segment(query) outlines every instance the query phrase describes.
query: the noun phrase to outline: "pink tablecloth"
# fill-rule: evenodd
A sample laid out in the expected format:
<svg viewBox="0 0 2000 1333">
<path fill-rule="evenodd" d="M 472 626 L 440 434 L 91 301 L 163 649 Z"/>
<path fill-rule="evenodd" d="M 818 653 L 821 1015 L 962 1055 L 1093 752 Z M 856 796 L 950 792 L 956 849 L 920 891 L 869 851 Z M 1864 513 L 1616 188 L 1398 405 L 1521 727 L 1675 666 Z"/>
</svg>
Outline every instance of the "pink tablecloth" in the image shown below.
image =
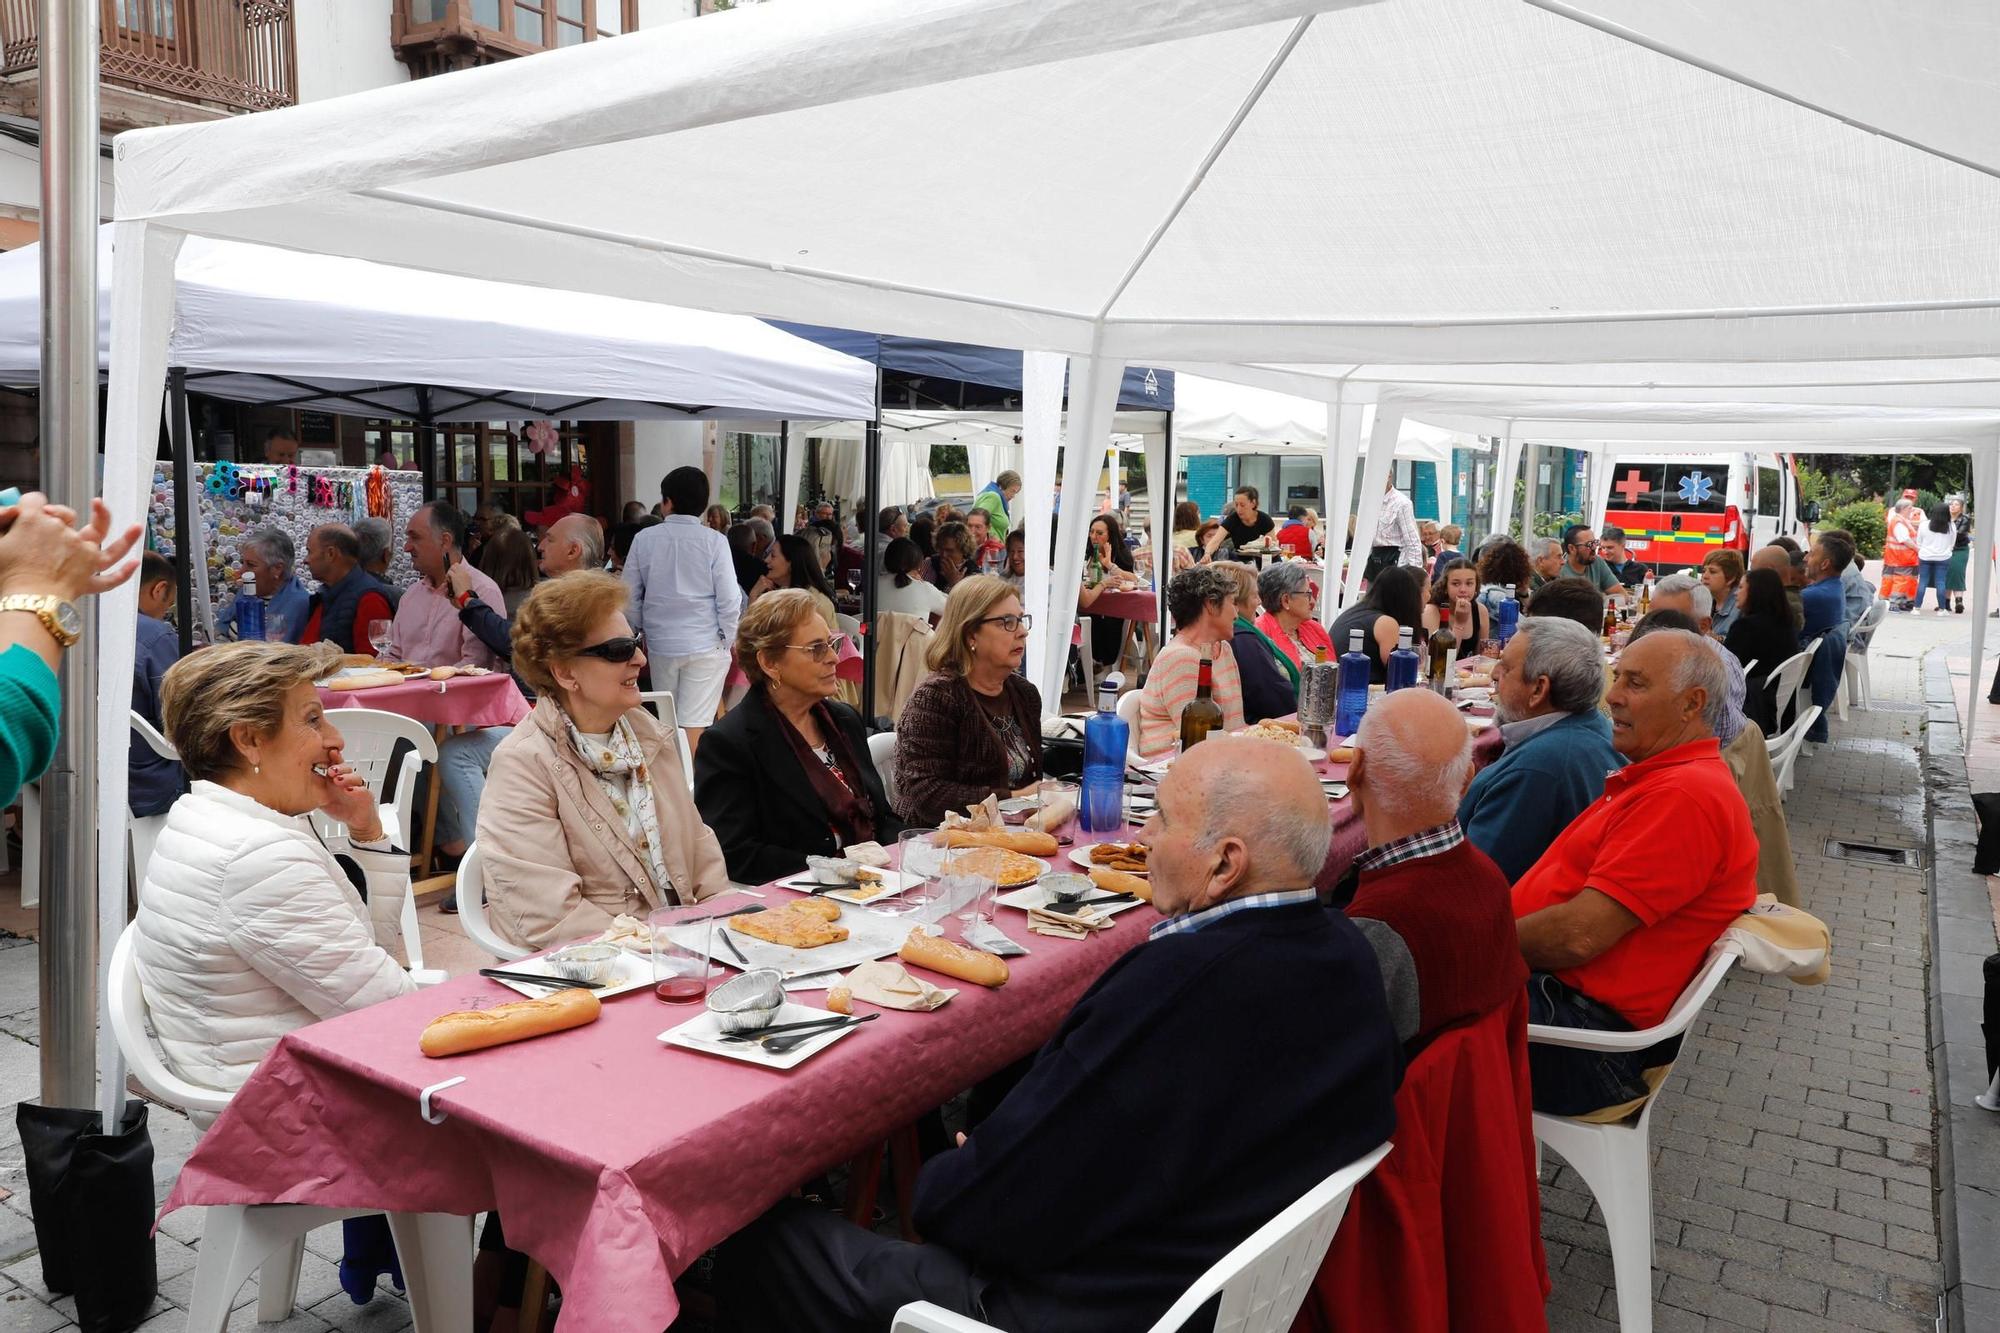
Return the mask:
<svg viewBox="0 0 2000 1333">
<path fill-rule="evenodd" d="M 777 1072 L 664 1045 L 655 1036 L 695 1015 L 641 991 L 608 1001 L 596 1024 L 536 1040 L 439 1061 L 418 1054 L 418 1033 L 437 1014 L 517 999 L 497 983 L 474 976 L 294 1032 L 266 1059 L 188 1160 L 163 1211 L 194 1205 L 278 1202 L 466 1214 L 499 1207 L 511 1243 L 544 1263 L 564 1288 L 563 1333 L 665 1329 L 679 1310 L 672 1279 L 700 1255 L 805 1180 L 1041 1045 L 1090 982 L 1145 936 L 1156 916 L 1144 906 L 1118 916 L 1115 928 L 1079 942 L 1036 937 L 1002 915 L 1032 950 L 998 991 L 964 985 L 949 1006 L 926 1015 L 888 1011 L 793 1071 Z M 420 1090 L 459 1075 L 467 1079 L 433 1100 L 450 1118 L 433 1127 L 417 1115 Z"/>
<path fill-rule="evenodd" d="M 1151 589 L 1103 592 L 1088 609 L 1079 607 L 1079 614 L 1141 622 L 1151 622 L 1159 619 L 1159 608 L 1156 594 Z"/>
<path fill-rule="evenodd" d="M 358 707 L 397 713 L 426 724 L 477 727 L 516 725 L 527 717 L 531 706 L 508 673 L 496 672 L 483 676 L 455 677 L 439 683 L 426 679 L 362 690 L 336 691 L 322 688 L 317 692 L 327 709 Z"/>
</svg>

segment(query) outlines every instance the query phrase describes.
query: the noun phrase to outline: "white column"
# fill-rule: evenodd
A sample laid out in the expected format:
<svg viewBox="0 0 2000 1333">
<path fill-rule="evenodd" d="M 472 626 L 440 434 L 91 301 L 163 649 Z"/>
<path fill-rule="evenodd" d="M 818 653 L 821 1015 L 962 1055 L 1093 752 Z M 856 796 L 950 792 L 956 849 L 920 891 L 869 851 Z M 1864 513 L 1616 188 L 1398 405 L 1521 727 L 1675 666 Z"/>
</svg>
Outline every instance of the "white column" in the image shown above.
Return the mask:
<svg viewBox="0 0 2000 1333">
<path fill-rule="evenodd" d="M 1514 434 L 1513 422 L 1508 422 L 1498 451 L 1493 477 L 1494 499 L 1491 535 L 1508 535 L 1514 516 L 1514 484 L 1520 473 L 1522 447 Z"/>
<path fill-rule="evenodd" d="M 1322 620 L 1330 624 L 1341 608 L 1345 587 L 1341 562 L 1348 518 L 1353 510 L 1356 465 L 1360 456 L 1363 405 L 1346 402 L 1343 385 L 1329 407 L 1324 464 L 1323 494 L 1328 498 L 1323 520 L 1326 525 L 1326 553 L 1322 578 L 1319 613 Z M 1357 538 L 1357 560 L 1366 557 Z"/>
<path fill-rule="evenodd" d="M 1971 552 L 1972 580 L 1970 614 L 1971 626 L 1969 692 L 1963 742 L 1968 748 L 1976 735 L 1979 701 L 1984 698 L 1983 662 L 1988 612 L 1991 606 L 1993 556 L 1997 531 L 2000 527 L 2000 438 L 1972 454 L 1974 522 Z"/>
<path fill-rule="evenodd" d="M 777 534 L 791 533 L 795 513 L 802 496 L 803 467 L 806 454 L 810 446 L 805 433 L 810 422 L 788 422 L 781 480 L 781 500 L 778 514 L 773 526 Z"/>
<path fill-rule="evenodd" d="M 1601 535 L 1606 519 L 1614 461 L 1602 444 L 1589 445 L 1588 464 L 1589 494 L 1587 512 L 1587 520 L 1593 532 Z"/>
<path fill-rule="evenodd" d="M 1524 452 L 1525 483 L 1521 521 L 1523 545 L 1534 535 L 1534 521 L 1538 511 L 1539 472 L 1543 459 L 1543 449 L 1539 443 L 1531 441 L 1526 444 Z"/>
<path fill-rule="evenodd" d="M 1156 432 L 1148 431 L 1144 437 L 1146 469 L 1149 492 L 1149 533 L 1152 551 L 1157 618 L 1164 620 L 1165 589 L 1173 574 L 1171 540 L 1177 489 L 1169 428 Z"/>
<path fill-rule="evenodd" d="M 1046 714 L 1061 712 L 1061 688 L 1071 632 L 1077 618 L 1076 592 L 1080 584 L 1085 531 L 1094 511 L 1095 473 L 1108 440 L 1125 363 L 1101 356 L 1071 359 L 1062 458 L 1064 504 L 1057 526 L 1057 546 L 1050 577 L 1050 627 L 1054 632 L 1044 642 L 1044 656 L 1037 682 Z"/>
<path fill-rule="evenodd" d="M 1386 486 L 1391 477 L 1404 409 L 1399 403 L 1378 402 L 1361 479 L 1356 519 L 1356 535 L 1353 553 L 1345 577 L 1341 606 L 1354 605 L 1360 594 L 1363 572 L 1371 548 Z"/>
<path fill-rule="evenodd" d="M 1049 596 L 1050 580 L 1048 556 L 1052 523 L 1053 493 L 1060 451 L 1063 390 L 1067 358 L 1057 353 L 1029 351 L 1023 354 L 1022 490 L 1011 508 L 1010 529 L 1018 527 L 1025 531 L 1023 607 L 1035 619 L 1030 631 L 1026 664 L 1030 678 L 1039 681 L 1050 636 L 1056 632 Z M 1045 697 L 1044 711 L 1060 711 L 1050 707 Z"/>
<path fill-rule="evenodd" d="M 114 529 L 145 520 L 163 413 L 168 344 L 174 310 L 174 269 L 184 235 L 136 222 L 116 224 L 111 319 L 111 372 L 107 402 L 103 496 L 113 515 Z M 99 941 L 97 977 L 99 1105 L 109 1126 L 125 1100 L 125 1069 L 102 1004 L 113 944 L 126 923 L 126 835 L 129 819 L 127 758 L 131 742 L 129 689 L 101 689 L 98 700 L 95 808 L 100 812 L 98 841 Z M 107 683 L 131 680 L 136 650 L 137 579 L 130 579 L 96 599 L 100 679 Z"/>
</svg>

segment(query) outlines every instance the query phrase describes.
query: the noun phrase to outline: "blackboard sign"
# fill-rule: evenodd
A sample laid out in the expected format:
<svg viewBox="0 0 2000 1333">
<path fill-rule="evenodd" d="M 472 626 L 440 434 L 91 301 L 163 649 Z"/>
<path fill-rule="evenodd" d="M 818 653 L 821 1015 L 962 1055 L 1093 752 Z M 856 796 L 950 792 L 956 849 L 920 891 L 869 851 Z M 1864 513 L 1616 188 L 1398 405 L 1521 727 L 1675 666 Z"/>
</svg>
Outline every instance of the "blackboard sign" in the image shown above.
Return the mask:
<svg viewBox="0 0 2000 1333">
<path fill-rule="evenodd" d="M 332 445 L 337 444 L 337 422 L 334 414 L 314 411 L 299 411 L 298 419 L 301 444 L 315 444 Z"/>
</svg>

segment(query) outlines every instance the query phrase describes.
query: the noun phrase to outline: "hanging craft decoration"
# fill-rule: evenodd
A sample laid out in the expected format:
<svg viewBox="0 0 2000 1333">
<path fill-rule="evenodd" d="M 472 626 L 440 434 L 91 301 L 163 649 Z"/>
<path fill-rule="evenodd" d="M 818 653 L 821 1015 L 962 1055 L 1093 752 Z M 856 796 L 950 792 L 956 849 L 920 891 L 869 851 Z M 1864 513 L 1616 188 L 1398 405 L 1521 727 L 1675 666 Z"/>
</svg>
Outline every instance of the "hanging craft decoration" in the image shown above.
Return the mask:
<svg viewBox="0 0 2000 1333">
<path fill-rule="evenodd" d="M 370 469 L 367 480 L 367 516 L 385 518 L 392 516 L 388 479 L 384 470 L 378 465 Z"/>
<path fill-rule="evenodd" d="M 544 455 L 556 452 L 559 438 L 556 428 L 550 421 L 545 419 L 532 422 L 525 428 L 524 437 L 531 453 L 539 455 Z"/>
<path fill-rule="evenodd" d="M 587 509 L 592 491 L 591 483 L 585 476 L 581 465 L 573 465 L 568 474 L 555 482 L 554 500 L 547 508 L 523 513 L 523 521 L 530 525 L 545 528 L 567 514 L 582 512 Z"/>
</svg>

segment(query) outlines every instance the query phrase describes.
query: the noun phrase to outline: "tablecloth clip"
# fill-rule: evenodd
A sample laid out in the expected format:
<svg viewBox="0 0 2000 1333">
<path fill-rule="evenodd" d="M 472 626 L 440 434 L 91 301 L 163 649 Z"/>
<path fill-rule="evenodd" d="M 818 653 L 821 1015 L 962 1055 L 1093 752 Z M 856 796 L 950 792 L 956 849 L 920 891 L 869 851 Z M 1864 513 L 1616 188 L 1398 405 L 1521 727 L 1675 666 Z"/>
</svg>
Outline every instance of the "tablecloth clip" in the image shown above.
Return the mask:
<svg viewBox="0 0 2000 1333">
<path fill-rule="evenodd" d="M 419 1095 L 419 1109 L 422 1119 L 433 1125 L 442 1124 L 448 1117 L 448 1113 L 443 1111 L 433 1112 L 431 1108 L 433 1095 L 465 1082 L 466 1076 L 459 1076 L 424 1088 Z"/>
</svg>

